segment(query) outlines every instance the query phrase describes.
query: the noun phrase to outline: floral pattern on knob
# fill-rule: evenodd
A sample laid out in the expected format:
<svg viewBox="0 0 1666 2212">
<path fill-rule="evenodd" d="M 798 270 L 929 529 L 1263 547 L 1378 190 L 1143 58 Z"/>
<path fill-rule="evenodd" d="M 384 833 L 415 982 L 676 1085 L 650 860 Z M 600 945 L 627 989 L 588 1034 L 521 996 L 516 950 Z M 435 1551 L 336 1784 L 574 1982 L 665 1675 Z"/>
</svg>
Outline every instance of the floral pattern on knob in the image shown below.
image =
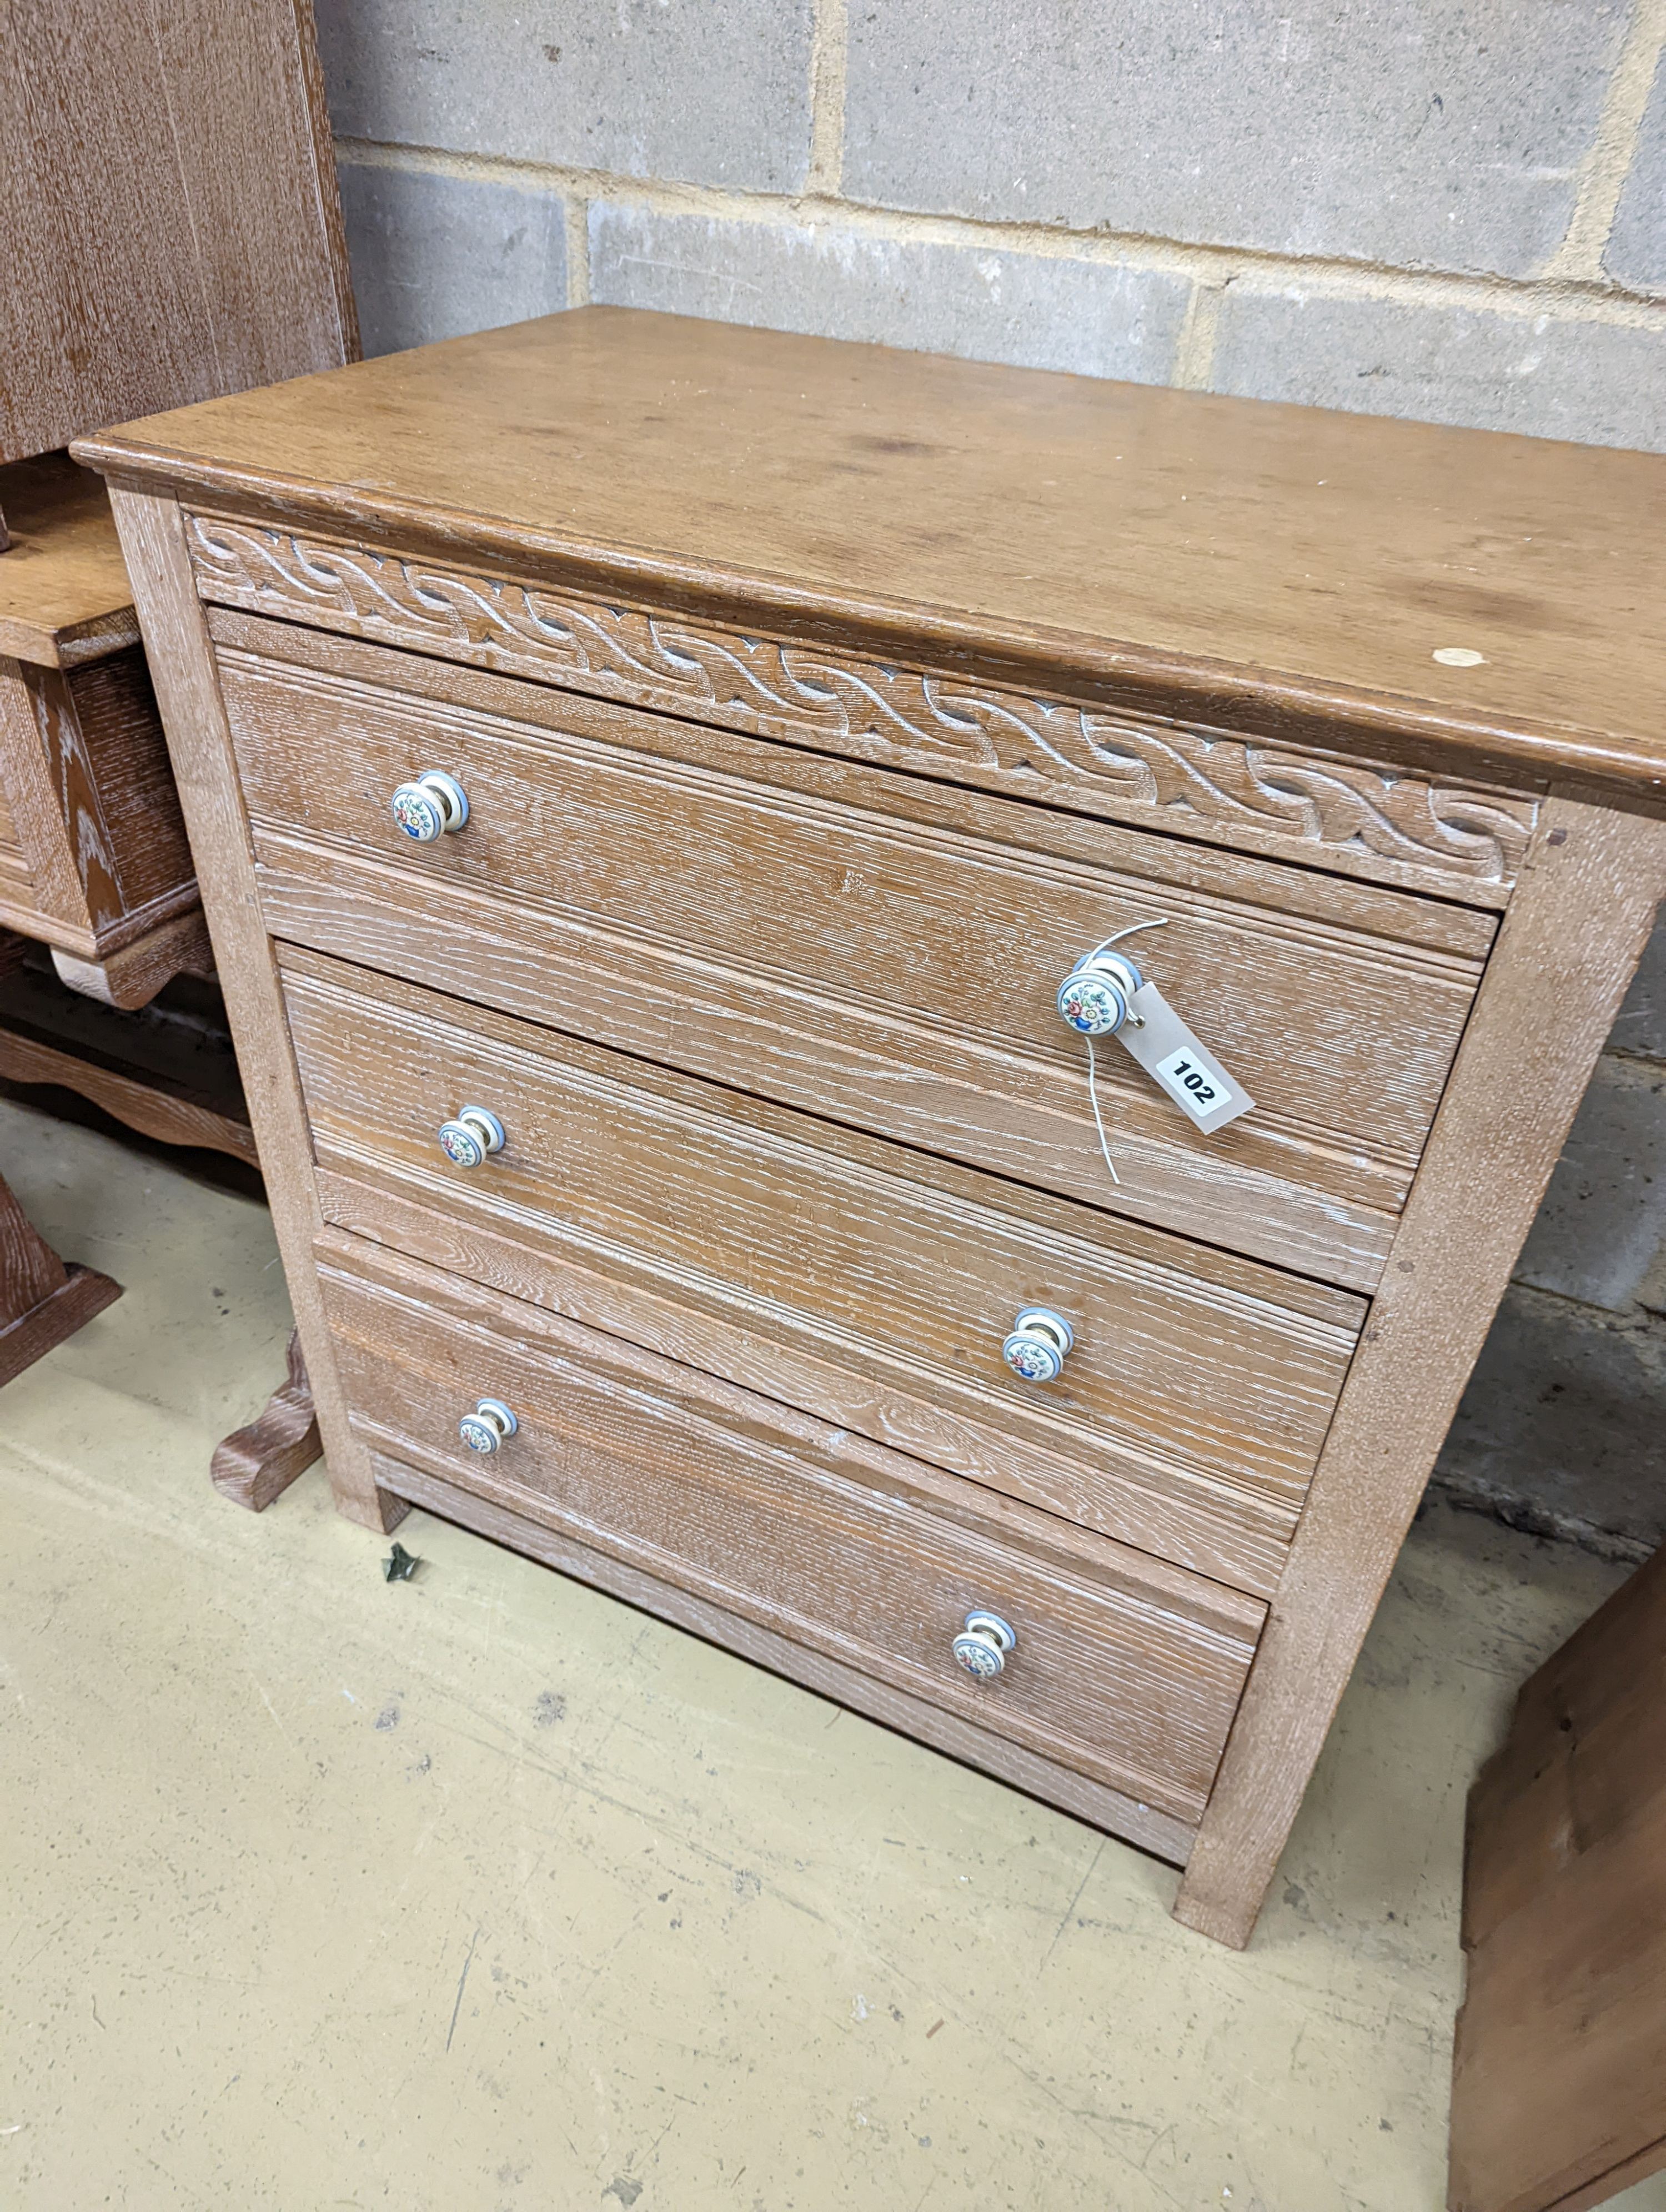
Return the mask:
<svg viewBox="0 0 1666 2212">
<path fill-rule="evenodd" d="M 499 1119 L 484 1108 L 465 1105 L 453 1118 L 444 1122 L 437 1132 L 438 1141 L 447 1158 L 458 1167 L 468 1170 L 478 1169 L 489 1156 L 503 1149 L 506 1133 Z"/>
<path fill-rule="evenodd" d="M 446 833 L 460 830 L 468 821 L 470 810 L 466 793 L 456 779 L 443 771 L 430 769 L 396 788 L 389 803 L 396 824 L 413 842 L 431 843 Z"/>
<path fill-rule="evenodd" d="M 953 1639 L 951 1650 L 958 1665 L 979 1681 L 991 1680 L 1004 1671 L 1006 1658 L 1017 1644 L 1016 1632 L 1004 1619 L 990 1612 L 976 1610 L 967 1614 L 963 1629 Z"/>
<path fill-rule="evenodd" d="M 473 1413 L 465 1414 L 459 1422 L 458 1431 L 460 1439 L 470 1450 L 484 1456 L 496 1454 L 504 1440 L 518 1432 L 519 1422 L 512 1410 L 501 1401 L 482 1398 Z"/>
<path fill-rule="evenodd" d="M 1047 1382 L 1055 1379 L 1061 1370 L 1062 1359 L 1055 1347 L 1037 1338 L 1015 1335 L 1008 1339 L 1004 1348 L 1004 1356 L 1009 1367 L 1024 1380 Z"/>
<path fill-rule="evenodd" d="M 435 800 L 418 786 L 409 784 L 399 787 L 392 796 L 391 807 L 396 823 L 409 838 L 418 842 L 434 842 L 444 833 L 445 823 L 442 810 Z"/>
<path fill-rule="evenodd" d="M 1114 1034 L 1122 1028 L 1128 1012 L 1126 999 L 1116 984 L 1104 978 L 1081 973 L 1067 979 L 1058 994 L 1058 1010 L 1067 1023 L 1079 1033 L 1091 1036 Z"/>
<path fill-rule="evenodd" d="M 1048 1308 L 1029 1307 L 1020 1311 L 1002 1346 L 1002 1357 L 1012 1371 L 1026 1382 L 1049 1382 L 1055 1380 L 1061 1371 L 1065 1358 L 1075 1343 L 1072 1325 L 1063 1316 Z"/>
</svg>

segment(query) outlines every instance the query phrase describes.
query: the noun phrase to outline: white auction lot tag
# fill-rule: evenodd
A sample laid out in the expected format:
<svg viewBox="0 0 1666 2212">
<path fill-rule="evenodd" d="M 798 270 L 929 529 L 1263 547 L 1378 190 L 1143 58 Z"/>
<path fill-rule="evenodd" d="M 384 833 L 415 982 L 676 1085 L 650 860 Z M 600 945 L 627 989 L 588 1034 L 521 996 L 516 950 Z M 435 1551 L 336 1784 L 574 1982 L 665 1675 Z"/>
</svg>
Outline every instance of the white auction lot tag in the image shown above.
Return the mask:
<svg viewBox="0 0 1666 2212">
<path fill-rule="evenodd" d="M 1194 1036 L 1154 984 L 1146 982 L 1131 998 L 1130 1011 L 1140 1018 L 1140 1027 L 1130 1021 L 1117 1032 L 1118 1040 L 1203 1133 L 1212 1133 L 1253 1109 L 1254 1100 Z"/>
</svg>

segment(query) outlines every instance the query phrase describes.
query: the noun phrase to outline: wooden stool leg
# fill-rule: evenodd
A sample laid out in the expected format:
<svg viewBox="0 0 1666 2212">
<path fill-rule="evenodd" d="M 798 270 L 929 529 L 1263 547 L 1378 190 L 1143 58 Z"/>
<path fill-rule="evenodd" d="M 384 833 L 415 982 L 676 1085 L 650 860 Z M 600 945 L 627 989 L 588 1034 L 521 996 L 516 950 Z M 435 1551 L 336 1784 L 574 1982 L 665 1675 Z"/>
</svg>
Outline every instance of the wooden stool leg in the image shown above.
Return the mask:
<svg viewBox="0 0 1666 2212">
<path fill-rule="evenodd" d="M 255 1422 L 226 1437 L 214 1452 L 210 1478 L 222 1493 L 252 1510 L 260 1512 L 322 1454 L 322 1443 L 299 1336 L 292 1330 L 288 1346 L 288 1381 L 276 1392 Z"/>
<path fill-rule="evenodd" d="M 32 1227 L 9 1187 L 0 1179 L 0 1385 L 6 1383 L 121 1296 L 121 1285 L 95 1271 L 63 1261 Z"/>
</svg>

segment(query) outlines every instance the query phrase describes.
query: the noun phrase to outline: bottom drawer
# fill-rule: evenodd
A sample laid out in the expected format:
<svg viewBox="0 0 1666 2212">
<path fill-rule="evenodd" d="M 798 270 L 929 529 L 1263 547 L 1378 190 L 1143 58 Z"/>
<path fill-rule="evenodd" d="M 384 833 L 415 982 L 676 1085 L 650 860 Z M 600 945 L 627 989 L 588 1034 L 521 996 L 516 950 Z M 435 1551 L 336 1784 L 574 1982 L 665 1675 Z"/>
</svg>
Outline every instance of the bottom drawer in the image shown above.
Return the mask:
<svg viewBox="0 0 1666 2212">
<path fill-rule="evenodd" d="M 357 1240 L 326 1231 L 319 1246 L 321 1281 L 356 1427 L 378 1449 L 555 1530 L 1186 1822 L 1200 1819 L 1263 1620 L 1261 1603 L 697 1370 Z M 951 1649 L 970 1612 L 996 1613 L 1017 1633 L 999 1676 L 980 1682 L 963 1670 Z M 519 1425 L 489 1456 L 469 1449 L 458 1427 L 483 1396 L 507 1404 Z"/>
</svg>

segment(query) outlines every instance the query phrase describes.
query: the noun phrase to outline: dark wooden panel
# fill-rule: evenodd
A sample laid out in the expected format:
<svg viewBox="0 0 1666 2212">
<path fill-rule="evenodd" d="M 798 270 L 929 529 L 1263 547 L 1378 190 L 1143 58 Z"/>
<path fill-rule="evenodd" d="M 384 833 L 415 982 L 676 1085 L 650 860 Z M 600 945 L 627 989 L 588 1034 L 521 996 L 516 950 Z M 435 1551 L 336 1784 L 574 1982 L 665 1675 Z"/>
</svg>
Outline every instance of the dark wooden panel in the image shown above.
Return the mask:
<svg viewBox="0 0 1666 2212">
<path fill-rule="evenodd" d="M 20 884 L 27 884 L 28 878 L 27 864 L 23 854 L 10 813 L 6 805 L 3 787 L 0 787 L 0 880 L 9 877 Z"/>
<path fill-rule="evenodd" d="M 0 230 L 8 242 L 7 283 L 0 289 L 0 459 L 62 447 L 81 431 L 218 393 L 334 367 L 349 356 L 350 335 L 332 168 L 321 157 L 308 0 L 245 0 L 233 21 L 202 0 L 178 0 L 164 9 L 14 0 L 0 17 Z"/>
<path fill-rule="evenodd" d="M 1262 1616 L 1262 1607 L 1008 1505 L 996 1522 L 970 1492 L 897 1455 L 860 1445 L 815 1419 L 380 1252 L 326 1238 L 321 1249 L 324 1292 L 358 1429 L 371 1443 L 497 1499 L 969 1719 L 991 1716 L 1011 1739 L 1185 1820 L 1200 1814 Z M 974 1686 L 948 1649 L 970 1609 L 993 1607 L 1017 1629 L 1018 1647 L 996 1683 Z M 485 1393 L 511 1405 L 520 1428 L 487 1461 L 458 1441 L 457 1421 Z"/>
<path fill-rule="evenodd" d="M 1506 1741 L 1470 1791 L 1464 1896 L 1467 1987 L 1456 2041 L 1450 2176 L 1453 2212 L 1582 2212 L 1666 2164 L 1666 1551 L 1633 1577 L 1522 1688 Z"/>
<path fill-rule="evenodd" d="M 119 1297 L 122 1289 L 110 1279 L 77 1263 L 65 1263 L 35 1231 L 8 1185 L 0 1179 L 0 1387 L 12 1380 Z"/>
<path fill-rule="evenodd" d="M 0 851 L 0 897 L 10 888 L 19 904 L 15 926 L 88 963 L 111 958 L 198 905 L 195 876 L 143 648 L 133 645 L 70 667 L 0 660 L 0 782 L 9 799 L 9 820 L 27 872 L 27 894 Z"/>
<path fill-rule="evenodd" d="M 42 671 L 43 686 L 62 683 L 73 703 L 82 760 L 106 828 L 123 915 L 145 913 L 156 919 L 196 900 L 195 873 L 144 653 L 137 645 L 72 668 L 61 678 Z"/>
</svg>

